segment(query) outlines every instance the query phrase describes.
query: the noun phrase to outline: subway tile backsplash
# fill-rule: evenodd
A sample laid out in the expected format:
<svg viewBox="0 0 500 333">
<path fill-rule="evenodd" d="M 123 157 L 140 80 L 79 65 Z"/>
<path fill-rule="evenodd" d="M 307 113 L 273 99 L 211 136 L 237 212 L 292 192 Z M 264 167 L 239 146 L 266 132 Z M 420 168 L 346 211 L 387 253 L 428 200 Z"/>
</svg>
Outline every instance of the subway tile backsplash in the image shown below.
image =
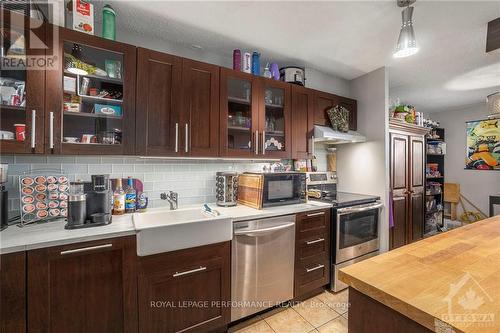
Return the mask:
<svg viewBox="0 0 500 333">
<path fill-rule="evenodd" d="M 1 155 L 1 162 L 9 164 L 9 180 L 8 184 L 9 198 L 9 210 L 11 215 L 18 213 L 20 204 L 18 182 L 19 176 L 31 171 L 42 170 L 49 170 L 66 174 L 71 181 L 79 179 L 89 181 L 92 174 L 110 174 L 111 178 L 125 177 L 129 176 L 143 180 L 144 190 L 149 198 L 149 207 L 157 207 L 168 206 L 167 202 L 160 200 L 160 193 L 170 190 L 179 192 L 179 205 L 194 204 L 209 202 L 215 202 L 215 172 L 220 171 L 260 171 L 266 163 L 242 161 L 179 160 L 144 159 L 127 156 L 120 157 L 110 156 L 61 156 Z"/>
</svg>

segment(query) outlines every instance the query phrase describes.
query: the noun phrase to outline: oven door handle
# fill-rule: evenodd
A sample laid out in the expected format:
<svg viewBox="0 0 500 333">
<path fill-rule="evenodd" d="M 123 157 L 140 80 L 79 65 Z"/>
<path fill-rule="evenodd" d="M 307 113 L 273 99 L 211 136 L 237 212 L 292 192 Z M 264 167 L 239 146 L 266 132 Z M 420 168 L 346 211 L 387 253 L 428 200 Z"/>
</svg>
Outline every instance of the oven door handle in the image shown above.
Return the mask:
<svg viewBox="0 0 500 333">
<path fill-rule="evenodd" d="M 295 223 L 291 222 L 293 223 L 288 223 L 281 225 L 266 228 L 251 230 L 235 231 L 234 234 L 236 236 L 242 235 L 249 236 L 259 236 L 259 235 L 271 233 L 276 231 L 288 228 L 295 225 Z"/>
<path fill-rule="evenodd" d="M 361 212 L 374 209 L 378 209 L 384 206 L 382 202 L 378 202 L 375 204 L 365 205 L 357 207 L 356 206 L 352 207 L 343 208 L 337 209 L 337 215 L 343 215 L 353 213 Z"/>
</svg>

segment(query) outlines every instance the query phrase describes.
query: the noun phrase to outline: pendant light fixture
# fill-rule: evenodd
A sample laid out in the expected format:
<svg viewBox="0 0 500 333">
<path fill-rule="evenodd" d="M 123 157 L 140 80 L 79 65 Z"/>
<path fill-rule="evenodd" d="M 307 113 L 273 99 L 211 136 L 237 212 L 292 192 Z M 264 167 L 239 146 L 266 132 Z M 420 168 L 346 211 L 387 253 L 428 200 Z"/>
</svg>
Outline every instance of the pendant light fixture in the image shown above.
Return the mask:
<svg viewBox="0 0 500 333">
<path fill-rule="evenodd" d="M 394 50 L 393 56 L 396 58 L 400 58 L 407 57 L 413 55 L 417 53 L 419 49 L 418 49 L 413 28 L 412 18 L 414 7 L 410 6 L 417 0 L 397 0 L 397 5 L 400 7 L 405 7 L 402 12 L 402 25 L 395 51 Z"/>
</svg>

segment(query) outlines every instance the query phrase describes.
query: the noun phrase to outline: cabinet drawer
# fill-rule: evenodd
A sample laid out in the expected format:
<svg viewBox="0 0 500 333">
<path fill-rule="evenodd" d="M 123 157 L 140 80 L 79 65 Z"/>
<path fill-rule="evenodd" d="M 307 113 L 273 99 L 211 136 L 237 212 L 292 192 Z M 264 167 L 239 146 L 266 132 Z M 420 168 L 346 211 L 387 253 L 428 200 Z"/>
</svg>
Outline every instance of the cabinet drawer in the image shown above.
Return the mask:
<svg viewBox="0 0 500 333">
<path fill-rule="evenodd" d="M 139 332 L 203 332 L 222 328 L 229 323 L 230 317 L 229 307 L 223 305 L 230 300 L 230 251 L 229 242 L 211 245 L 159 254 L 140 258 L 140 264 L 138 280 L 139 297 Z"/>
<path fill-rule="evenodd" d="M 329 263 L 329 259 L 323 255 L 318 255 L 296 263 L 295 284 L 295 296 L 296 298 L 308 292 L 321 287 L 329 283 L 330 270 Z"/>
<path fill-rule="evenodd" d="M 297 239 L 304 239 L 308 238 L 313 237 L 320 234 L 328 233 L 329 226 L 330 220 L 330 214 L 329 210 L 319 210 L 317 211 L 313 211 L 297 214 Z"/>
<path fill-rule="evenodd" d="M 329 252 L 329 238 L 327 234 L 323 233 L 319 233 L 319 234 L 312 237 L 308 237 L 304 239 L 298 240 L 296 242 L 297 256 L 297 260 L 301 261 L 312 256 L 322 255 L 327 256 Z"/>
</svg>

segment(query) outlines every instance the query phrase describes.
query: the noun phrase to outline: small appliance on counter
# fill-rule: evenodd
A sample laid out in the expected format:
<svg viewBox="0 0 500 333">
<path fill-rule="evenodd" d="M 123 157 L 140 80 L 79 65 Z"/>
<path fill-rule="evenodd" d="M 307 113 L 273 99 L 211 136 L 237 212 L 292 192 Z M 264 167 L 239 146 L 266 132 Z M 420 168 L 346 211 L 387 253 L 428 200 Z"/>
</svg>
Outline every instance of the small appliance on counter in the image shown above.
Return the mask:
<svg viewBox="0 0 500 333">
<path fill-rule="evenodd" d="M 7 175 L 8 169 L 8 164 L 0 164 L 0 210 L 1 208 L 0 215 L 0 230 L 5 229 L 8 225 L 8 192 L 6 189 L 6 184 L 8 179 Z"/>
<path fill-rule="evenodd" d="M 238 172 L 216 172 L 216 204 L 219 206 L 228 207 L 237 205 L 238 183 Z"/>
<path fill-rule="evenodd" d="M 238 181 L 238 203 L 254 208 L 259 209 L 266 207 L 294 204 L 307 203 L 306 186 L 306 174 L 299 172 L 268 172 L 254 173 L 248 172 L 240 175 Z"/>
<path fill-rule="evenodd" d="M 342 268 L 374 256 L 379 253 L 380 217 L 380 212 L 383 206 L 378 197 L 374 196 L 341 192 L 337 192 L 337 177 L 335 172 L 307 172 L 307 192 L 312 199 L 332 204 L 330 241 L 331 251 L 331 284 L 330 289 L 337 292 L 348 287 L 347 285 L 338 279 L 338 272 Z"/>
<path fill-rule="evenodd" d="M 112 194 L 110 186 L 109 175 L 91 175 L 91 182 L 72 182 L 68 202 L 68 215 L 66 229 L 75 229 L 106 225 L 112 223 Z"/>
</svg>

